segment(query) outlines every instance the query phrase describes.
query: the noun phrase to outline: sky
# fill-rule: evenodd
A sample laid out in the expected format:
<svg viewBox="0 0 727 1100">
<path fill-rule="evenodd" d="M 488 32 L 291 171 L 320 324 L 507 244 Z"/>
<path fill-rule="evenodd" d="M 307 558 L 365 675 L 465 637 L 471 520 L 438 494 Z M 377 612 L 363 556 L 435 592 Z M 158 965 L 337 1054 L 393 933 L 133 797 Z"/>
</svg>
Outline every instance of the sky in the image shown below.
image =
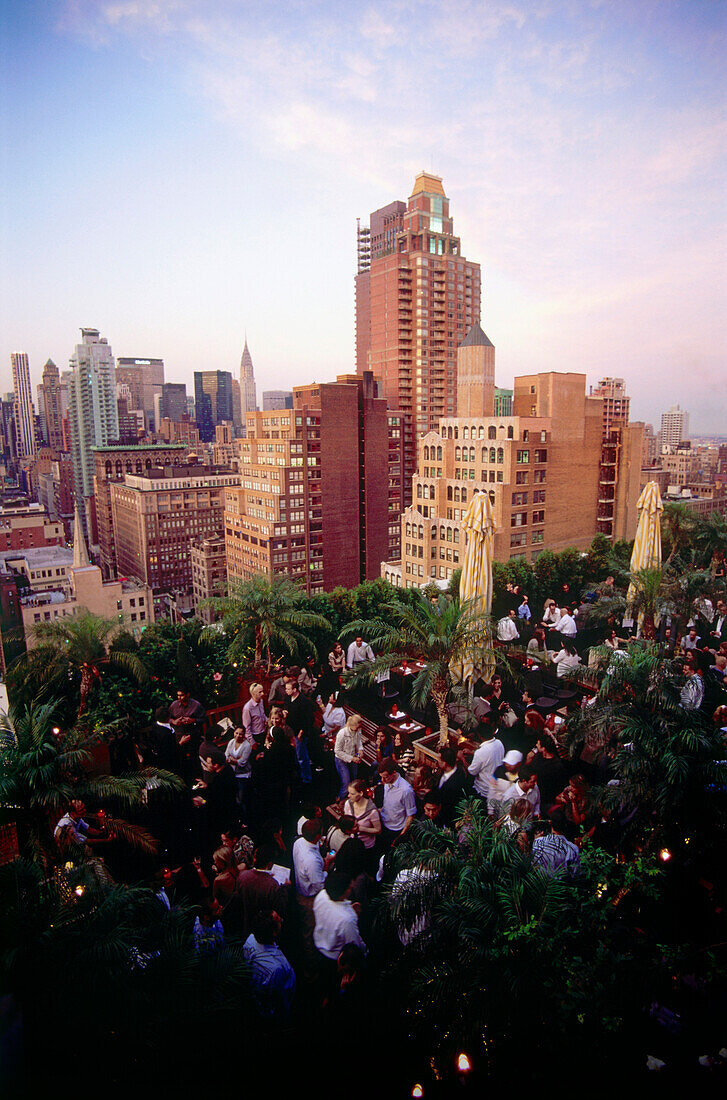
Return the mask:
<svg viewBox="0 0 727 1100">
<path fill-rule="evenodd" d="M 725 378 L 727 374 L 727 79 L 727 2 L 720 0 L 393 0 L 357 3 L 352 0 L 6 0 L 0 7 L 0 110 L 3 199 L 0 216 L 0 392 L 11 389 L 10 352 L 28 352 L 34 386 L 48 357 L 65 370 L 82 326 L 99 328 L 117 356 L 164 357 L 168 381 L 192 381 L 194 369 L 238 370 L 246 333 L 259 390 L 287 388 L 354 370 L 354 285 L 357 217 L 408 194 L 422 168 L 442 176 L 463 254 L 482 267 L 482 326 L 496 347 L 496 384 L 508 387 L 515 375 L 554 369 L 625 378 L 633 417 L 658 424 L 661 412 L 677 402 L 690 411 L 692 433 L 727 433 Z"/>
</svg>

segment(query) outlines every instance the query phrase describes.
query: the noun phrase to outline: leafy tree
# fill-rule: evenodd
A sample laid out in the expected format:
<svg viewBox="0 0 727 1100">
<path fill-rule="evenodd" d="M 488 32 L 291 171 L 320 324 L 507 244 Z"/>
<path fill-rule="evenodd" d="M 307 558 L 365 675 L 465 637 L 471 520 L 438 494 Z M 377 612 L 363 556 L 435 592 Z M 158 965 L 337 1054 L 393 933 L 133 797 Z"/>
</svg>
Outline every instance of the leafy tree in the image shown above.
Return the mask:
<svg viewBox="0 0 727 1100">
<path fill-rule="evenodd" d="M 621 864 L 600 849 L 583 851 L 581 876 L 549 875 L 532 863 L 530 855 L 492 826 L 479 799 L 462 804 L 459 833 L 417 822 L 393 852 L 393 873 L 408 868 L 409 875 L 389 890 L 382 928 L 420 930 L 403 949 L 393 935 L 386 956 L 385 995 L 403 1002 L 409 1033 L 440 1075 L 463 1050 L 489 1080 L 509 1077 L 527 1038 L 528 1062 L 539 1083 L 566 1058 L 572 1073 L 575 1062 L 597 1073 L 639 1028 L 640 1015 L 661 954 L 655 944 L 648 948 L 629 922 L 629 898 L 654 894 L 662 876 L 655 860 Z M 527 1067 L 523 1064 L 520 1082 L 527 1079 Z"/>
<path fill-rule="evenodd" d="M 699 711 L 685 710 L 680 704 L 679 690 L 683 682 L 678 665 L 663 659 L 655 645 L 632 645 L 627 656 L 612 656 L 594 705 L 584 708 L 578 718 L 569 720 L 566 736 L 572 755 L 579 757 L 585 748 L 589 757 L 608 757 L 617 784 L 599 792 L 604 804 L 630 818 L 629 830 L 648 851 L 656 851 L 665 846 L 670 851 L 685 853 L 686 837 L 693 846 L 713 847 L 727 838 L 727 787 L 724 776 L 724 745 L 721 732 Z"/>
<path fill-rule="evenodd" d="M 138 681 L 147 680 L 147 670 L 137 654 L 123 649 L 109 649 L 111 637 L 118 629 L 118 622 L 87 612 L 70 618 L 36 624 L 33 633 L 38 645 L 23 661 L 30 659 L 35 670 L 42 669 L 41 678 L 44 683 L 56 681 L 65 673 L 80 678 L 79 704 L 77 713 L 80 717 L 87 708 L 93 686 L 101 677 L 101 670 L 107 666 L 114 666 Z"/>
<path fill-rule="evenodd" d="M 304 658 L 308 653 L 317 653 L 317 648 L 311 636 L 313 630 L 330 630 L 330 624 L 323 616 L 305 609 L 305 596 L 294 582 L 286 576 L 276 575 L 271 578 L 258 574 L 240 584 L 229 598 L 211 601 L 214 606 L 223 612 L 224 631 L 232 638 L 228 651 L 228 660 L 232 661 L 244 656 L 246 640 L 251 633 L 254 640 L 254 661 L 256 669 L 262 667 L 264 654 L 268 673 L 273 663 L 272 651 L 277 646 L 290 657 Z"/>
<path fill-rule="evenodd" d="M 669 568 L 676 557 L 681 554 L 691 545 L 695 528 L 695 515 L 685 504 L 672 502 L 665 505 L 662 515 L 661 523 L 664 548 L 669 553 L 664 562 L 664 567 Z"/>
<path fill-rule="evenodd" d="M 44 866 L 51 866 L 60 859 L 59 850 L 53 839 L 53 829 L 73 798 L 97 805 L 106 803 L 127 812 L 142 809 L 148 781 L 153 780 L 161 796 L 183 789 L 182 780 L 170 773 L 155 769 L 145 769 L 128 776 L 90 776 L 91 750 L 100 740 L 98 735 L 88 735 L 78 727 L 65 731 L 56 725 L 57 705 L 53 702 L 11 708 L 9 714 L 0 718 L 0 733 L 4 732 L 0 749 L 0 803 L 11 808 L 19 830 L 24 856 Z M 114 816 L 107 819 L 108 834 L 148 852 L 155 851 L 155 841 L 143 828 Z"/>
<path fill-rule="evenodd" d="M 394 600 L 382 608 L 382 619 L 356 620 L 343 630 L 340 638 L 348 640 L 362 634 L 381 655 L 352 674 L 347 681 L 354 685 L 373 681 L 377 673 L 393 668 L 404 658 L 417 655 L 427 666 L 413 679 L 411 699 L 415 706 L 424 706 L 430 698 L 438 711 L 441 744 L 446 743 L 448 736 L 447 700 L 454 684 L 459 681 L 455 670 L 469 654 L 488 652 L 487 619 L 468 602 L 462 603 L 443 594 L 434 603 L 416 590 L 416 598 L 410 606 Z"/>
<path fill-rule="evenodd" d="M 44 882 L 32 867 L 22 863 L 0 868 L 0 890 L 7 904 L 1 908 L 3 987 L 13 989 L 20 1001 L 27 1049 L 43 1051 L 43 1057 L 28 1061 L 27 1074 L 35 1088 L 67 1086 L 77 1079 L 79 1063 L 72 1053 L 83 1035 L 83 1072 L 111 1087 L 127 1090 L 130 1070 L 138 1080 L 164 1087 L 183 1067 L 186 1082 L 209 1072 L 209 1045 L 200 1041 L 200 1019 L 215 1039 L 250 1055 L 255 1045 L 254 1008 L 241 945 L 231 941 L 210 956 L 196 951 L 193 935 L 195 912 L 184 903 L 168 911 L 150 889 L 88 882 L 80 897 L 60 877 Z M 245 1036 L 240 1036 L 239 1019 L 246 1019 Z"/>
</svg>

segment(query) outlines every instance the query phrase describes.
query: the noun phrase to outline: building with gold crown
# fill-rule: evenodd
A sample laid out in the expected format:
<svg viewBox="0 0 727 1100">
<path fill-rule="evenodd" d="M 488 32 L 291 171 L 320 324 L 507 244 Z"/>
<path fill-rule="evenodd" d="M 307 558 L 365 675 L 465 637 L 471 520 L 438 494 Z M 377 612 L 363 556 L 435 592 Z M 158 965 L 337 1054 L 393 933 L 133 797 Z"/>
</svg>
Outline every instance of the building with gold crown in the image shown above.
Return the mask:
<svg viewBox="0 0 727 1100">
<path fill-rule="evenodd" d="M 456 235 L 441 177 L 422 171 L 417 177 L 407 204 L 392 203 L 371 215 L 368 251 L 359 255 L 359 269 L 356 279 L 356 357 L 358 373 L 369 368 L 382 383 L 382 394 L 391 409 L 402 410 L 409 444 L 405 454 L 406 504 L 410 503 L 409 489 L 415 469 L 415 441 L 429 431 L 436 430 L 442 417 L 453 417 L 457 412 L 457 349 L 473 325 L 480 320 L 480 265 L 463 257 L 460 239 Z M 359 243 L 364 232 L 359 225 Z"/>
</svg>

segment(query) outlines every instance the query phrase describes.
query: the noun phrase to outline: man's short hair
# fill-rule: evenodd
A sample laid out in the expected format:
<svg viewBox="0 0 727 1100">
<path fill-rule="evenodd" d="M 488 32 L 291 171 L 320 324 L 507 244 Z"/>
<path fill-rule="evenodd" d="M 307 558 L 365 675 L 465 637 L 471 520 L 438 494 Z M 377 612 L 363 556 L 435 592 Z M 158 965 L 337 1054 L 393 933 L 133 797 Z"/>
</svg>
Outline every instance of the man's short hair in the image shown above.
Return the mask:
<svg viewBox="0 0 727 1100">
<path fill-rule="evenodd" d="M 270 866 L 275 861 L 276 849 L 271 843 L 261 843 L 256 849 L 254 854 L 253 865 L 255 869 L 264 869 Z"/>
<path fill-rule="evenodd" d="M 442 760 L 447 766 L 451 767 L 456 765 L 458 755 L 457 750 L 454 746 L 446 745 L 440 749 L 440 756 Z"/>
<path fill-rule="evenodd" d="M 167 723 L 169 719 L 169 708 L 166 704 L 161 706 L 157 707 L 154 713 L 155 721 L 158 723 Z"/>
<path fill-rule="evenodd" d="M 350 876 L 339 871 L 334 870 L 329 872 L 325 880 L 324 887 L 329 897 L 334 901 L 338 901 L 342 900 L 351 882 Z"/>
<path fill-rule="evenodd" d="M 266 945 L 270 945 L 274 943 L 277 936 L 279 917 L 273 909 L 264 909 L 257 912 L 252 922 L 251 926 L 252 934 L 259 943 Z"/>
<path fill-rule="evenodd" d="M 382 761 L 379 768 L 380 774 L 384 773 L 389 774 L 395 774 L 397 771 L 396 761 L 391 757 L 385 757 Z"/>
<path fill-rule="evenodd" d="M 312 818 L 305 821 L 301 828 L 301 834 L 308 842 L 313 843 L 320 838 L 322 827 L 320 818 Z"/>
<path fill-rule="evenodd" d="M 206 758 L 216 765 L 224 765 L 226 762 L 225 751 L 215 746 L 206 751 Z"/>
<path fill-rule="evenodd" d="M 438 790 L 434 789 L 425 796 L 423 800 L 423 805 L 429 804 L 435 806 L 442 806 L 442 801 L 441 796 Z"/>
<path fill-rule="evenodd" d="M 537 771 L 530 765 L 522 764 L 518 771 L 518 779 L 526 781 L 537 775 Z"/>
</svg>

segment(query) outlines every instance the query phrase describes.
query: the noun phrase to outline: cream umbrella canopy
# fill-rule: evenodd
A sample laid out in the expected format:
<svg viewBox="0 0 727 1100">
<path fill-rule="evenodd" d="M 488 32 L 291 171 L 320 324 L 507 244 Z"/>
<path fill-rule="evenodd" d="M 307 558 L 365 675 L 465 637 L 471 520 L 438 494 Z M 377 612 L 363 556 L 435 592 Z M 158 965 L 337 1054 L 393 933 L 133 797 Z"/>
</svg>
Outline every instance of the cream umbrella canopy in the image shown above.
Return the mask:
<svg viewBox="0 0 727 1100">
<path fill-rule="evenodd" d="M 662 560 L 660 519 L 663 508 L 658 485 L 654 480 L 645 485 L 637 503 L 639 514 L 635 540 L 630 563 L 631 574 L 636 574 L 643 570 L 660 568 Z M 639 590 L 638 581 L 632 580 L 627 591 L 627 606 L 631 606 Z M 639 616 L 639 623 L 642 624 L 643 612 Z"/>
<path fill-rule="evenodd" d="M 492 504 L 486 491 L 475 494 L 461 522 L 461 528 L 465 533 L 466 543 L 460 583 L 460 602 L 467 604 L 473 617 L 490 614 L 492 603 L 492 567 L 494 548 L 495 523 Z M 489 675 L 494 669 L 494 659 L 492 655 L 490 640 L 483 629 L 483 644 L 480 652 L 470 654 L 463 660 L 462 679 L 474 682 L 475 675 Z"/>
</svg>

